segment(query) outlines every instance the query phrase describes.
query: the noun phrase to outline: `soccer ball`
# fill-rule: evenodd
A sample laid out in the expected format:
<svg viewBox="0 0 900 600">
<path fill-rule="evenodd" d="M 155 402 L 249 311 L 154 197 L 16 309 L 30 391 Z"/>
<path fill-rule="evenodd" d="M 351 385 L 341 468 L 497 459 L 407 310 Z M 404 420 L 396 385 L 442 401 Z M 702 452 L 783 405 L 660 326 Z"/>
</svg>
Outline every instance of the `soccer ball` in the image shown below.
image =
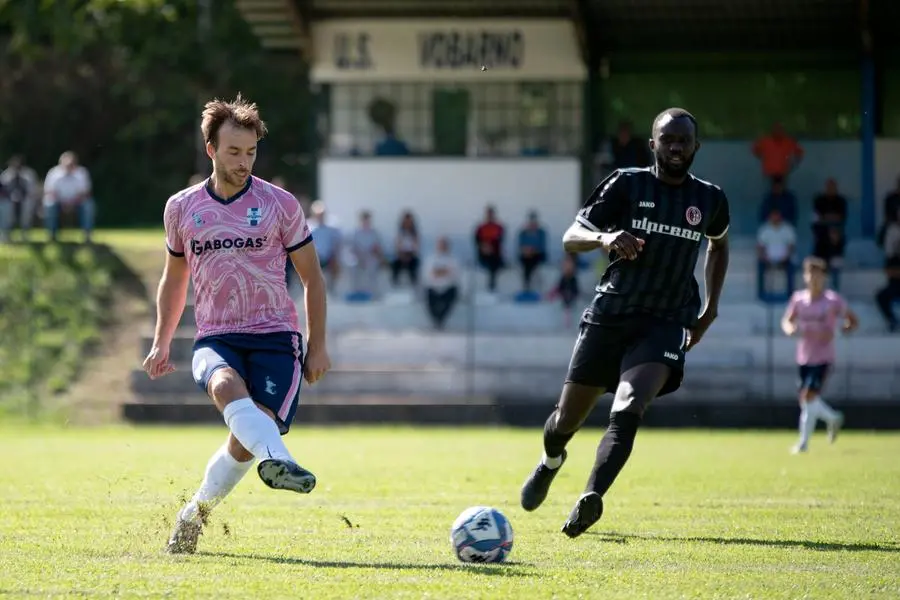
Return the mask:
<svg viewBox="0 0 900 600">
<path fill-rule="evenodd" d="M 504 562 L 513 547 L 513 531 L 508 519 L 497 509 L 485 506 L 475 506 L 467 509 L 458 516 L 451 527 L 450 540 L 455 553 L 460 561 L 468 563 L 495 563 Z"/>
</svg>

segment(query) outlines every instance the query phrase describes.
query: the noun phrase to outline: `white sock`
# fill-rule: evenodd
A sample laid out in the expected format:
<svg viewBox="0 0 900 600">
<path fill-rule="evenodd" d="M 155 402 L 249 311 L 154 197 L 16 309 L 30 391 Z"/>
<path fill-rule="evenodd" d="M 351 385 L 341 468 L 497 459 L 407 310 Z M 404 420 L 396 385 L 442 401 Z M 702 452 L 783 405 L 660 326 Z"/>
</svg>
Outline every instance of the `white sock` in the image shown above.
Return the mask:
<svg viewBox="0 0 900 600">
<path fill-rule="evenodd" d="M 802 406 L 799 424 L 800 439 L 798 445 L 805 448 L 808 444 L 810 436 L 814 432 L 817 422 L 817 414 L 811 402 L 807 402 Z"/>
<path fill-rule="evenodd" d="M 820 397 L 817 396 L 813 401 L 817 408 L 819 418 L 821 418 L 830 425 L 835 423 L 840 418 L 840 414 L 829 405 Z"/>
<path fill-rule="evenodd" d="M 249 397 L 228 403 L 223 412 L 224 419 L 230 430 L 241 444 L 257 459 L 273 458 L 295 462 L 283 442 L 277 425 L 269 416 L 260 410 Z"/>
<path fill-rule="evenodd" d="M 255 461 L 239 462 L 228 452 L 228 444 L 227 442 L 215 452 L 208 462 L 203 482 L 198 490 L 179 514 L 180 519 L 194 521 L 200 518 L 200 506 L 203 505 L 203 510 L 207 514 L 229 494 L 252 466 Z"/>
<path fill-rule="evenodd" d="M 543 452 L 542 459 L 542 464 L 550 469 L 554 470 L 559 468 L 562 463 L 562 456 L 554 457 L 549 457 Z"/>
</svg>

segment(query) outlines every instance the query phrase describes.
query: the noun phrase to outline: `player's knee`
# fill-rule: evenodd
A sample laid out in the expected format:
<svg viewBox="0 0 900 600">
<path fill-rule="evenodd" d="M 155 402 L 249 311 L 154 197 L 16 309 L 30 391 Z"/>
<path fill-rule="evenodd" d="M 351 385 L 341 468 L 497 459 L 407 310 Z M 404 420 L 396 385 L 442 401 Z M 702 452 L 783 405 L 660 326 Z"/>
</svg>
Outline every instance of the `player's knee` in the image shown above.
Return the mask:
<svg viewBox="0 0 900 600">
<path fill-rule="evenodd" d="M 624 381 L 618 385 L 610 413 L 625 412 L 634 414 L 638 416 L 642 416 L 646 408 L 653 399 L 648 392 L 643 392 L 630 382 Z"/>
<path fill-rule="evenodd" d="M 249 396 L 246 387 L 242 379 L 236 371 L 230 368 L 223 368 L 216 371 L 210 379 L 207 387 L 210 395 L 220 409 L 231 402 Z"/>
<path fill-rule="evenodd" d="M 562 397 L 556 409 L 556 431 L 564 434 L 576 432 L 583 424 L 595 405 L 598 398 L 604 390 L 571 383 L 565 386 Z"/>
</svg>

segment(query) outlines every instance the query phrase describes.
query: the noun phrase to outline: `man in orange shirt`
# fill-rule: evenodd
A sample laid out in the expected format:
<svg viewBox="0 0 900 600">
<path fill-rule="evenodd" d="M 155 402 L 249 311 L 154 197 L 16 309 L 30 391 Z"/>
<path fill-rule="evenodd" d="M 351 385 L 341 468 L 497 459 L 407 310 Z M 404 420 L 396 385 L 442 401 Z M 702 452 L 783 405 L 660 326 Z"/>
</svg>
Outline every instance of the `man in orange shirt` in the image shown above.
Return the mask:
<svg viewBox="0 0 900 600">
<path fill-rule="evenodd" d="M 762 161 L 763 174 L 770 179 L 778 177 L 784 179 L 801 160 L 804 153 L 802 148 L 795 139 L 787 135 L 779 122 L 773 125 L 771 133 L 758 139 L 753 146 L 753 154 Z"/>
</svg>

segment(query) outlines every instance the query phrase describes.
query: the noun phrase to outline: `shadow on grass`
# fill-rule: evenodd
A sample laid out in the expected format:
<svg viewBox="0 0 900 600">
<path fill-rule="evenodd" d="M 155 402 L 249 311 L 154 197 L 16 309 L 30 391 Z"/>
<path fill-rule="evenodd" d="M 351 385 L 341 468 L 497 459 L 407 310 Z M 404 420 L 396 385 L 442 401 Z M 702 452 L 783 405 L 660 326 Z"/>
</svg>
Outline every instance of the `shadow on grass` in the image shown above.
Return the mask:
<svg viewBox="0 0 900 600">
<path fill-rule="evenodd" d="M 673 542 L 704 543 L 727 545 L 748 545 L 779 548 L 799 548 L 827 552 L 837 552 L 841 551 L 850 552 L 900 552 L 900 543 L 887 542 L 883 543 L 848 543 L 801 540 L 791 540 L 717 537 L 675 536 L 666 536 L 647 534 L 623 534 L 615 532 L 588 532 L 586 534 L 604 538 L 600 541 L 623 544 L 636 540 Z"/>
<path fill-rule="evenodd" d="M 412 563 L 370 562 L 336 561 L 324 561 L 282 556 L 269 556 L 257 554 L 238 554 L 218 552 L 207 552 L 199 551 L 195 556 L 203 556 L 243 560 L 263 561 L 275 564 L 284 564 L 320 568 L 414 570 L 469 571 L 483 575 L 511 577 L 524 577 L 534 575 L 529 571 L 525 571 L 521 567 L 531 567 L 529 564 L 509 561 L 502 564 L 492 564 Z"/>
</svg>

